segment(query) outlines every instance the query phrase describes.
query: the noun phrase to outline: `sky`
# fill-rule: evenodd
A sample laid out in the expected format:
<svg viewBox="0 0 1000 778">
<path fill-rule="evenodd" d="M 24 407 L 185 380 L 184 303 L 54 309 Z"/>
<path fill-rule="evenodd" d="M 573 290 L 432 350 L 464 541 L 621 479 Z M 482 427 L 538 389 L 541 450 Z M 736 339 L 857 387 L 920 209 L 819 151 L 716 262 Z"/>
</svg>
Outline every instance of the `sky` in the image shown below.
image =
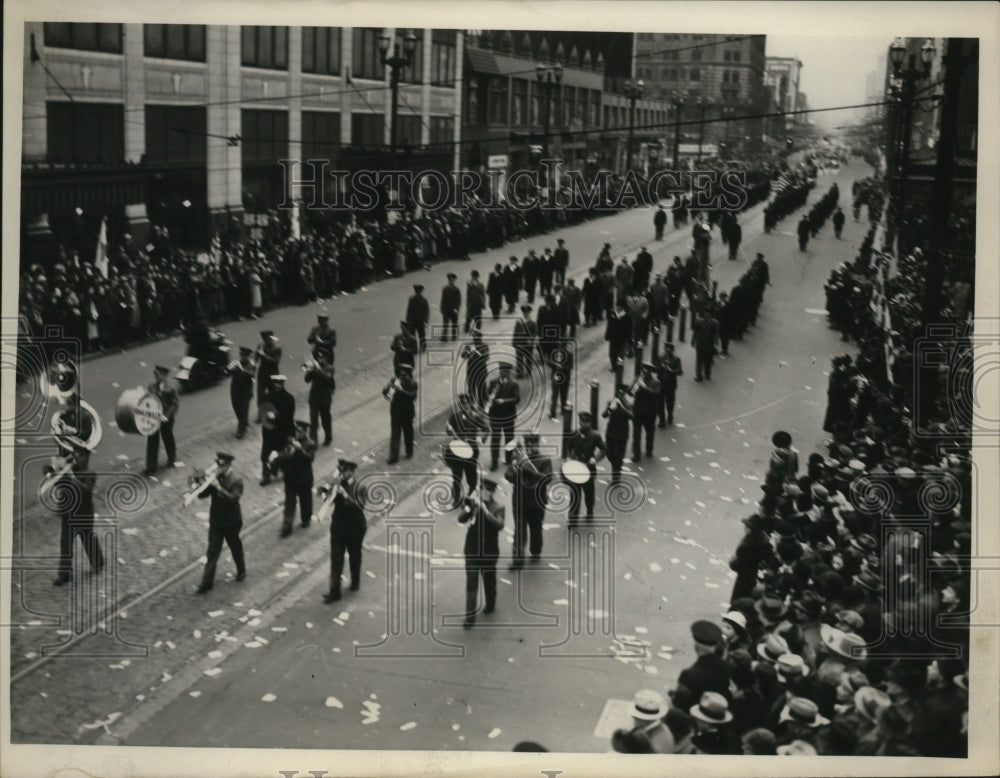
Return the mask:
<svg viewBox="0 0 1000 778">
<path fill-rule="evenodd" d="M 797 57 L 803 64 L 800 80 L 800 91 L 806 93 L 811 109 L 867 103 L 866 77 L 873 70 L 879 70 L 878 84 L 882 84 L 885 52 L 893 40 L 889 37 L 850 37 L 846 35 L 823 37 L 784 36 L 767 34 L 766 50 L 767 56 Z M 864 112 L 837 111 L 812 115 L 817 125 L 831 127 L 859 121 Z"/>
</svg>

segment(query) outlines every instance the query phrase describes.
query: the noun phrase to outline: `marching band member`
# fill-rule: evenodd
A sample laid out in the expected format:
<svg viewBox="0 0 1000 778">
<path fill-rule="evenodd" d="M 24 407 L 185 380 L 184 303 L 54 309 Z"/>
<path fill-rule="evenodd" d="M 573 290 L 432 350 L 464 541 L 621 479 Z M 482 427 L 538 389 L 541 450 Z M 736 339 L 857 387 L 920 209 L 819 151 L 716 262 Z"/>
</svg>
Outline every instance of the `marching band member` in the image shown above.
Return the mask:
<svg viewBox="0 0 1000 778">
<path fill-rule="evenodd" d="M 622 386 L 617 388 L 615 397 L 609 401 L 601 417 L 608 419 L 605 431 L 605 436 L 607 448 L 607 457 L 612 466 L 612 484 L 620 481 L 623 463 L 630 433 L 630 425 L 633 415 L 626 387 Z"/>
<path fill-rule="evenodd" d="M 338 462 L 339 483 L 325 488 L 328 493 L 331 488 L 335 489 L 334 510 L 331 520 L 331 578 L 330 589 L 323 599 L 324 603 L 332 603 L 341 599 L 341 580 L 343 571 L 345 550 L 348 556 L 350 576 L 350 591 L 357 591 L 360 586 L 362 544 L 367 528 L 364 506 L 366 501 L 366 489 L 355 480 L 356 463 L 341 458 Z"/>
<path fill-rule="evenodd" d="M 560 421 L 562 408 L 567 404 L 573 365 L 573 351 L 566 342 L 560 342 L 547 353 L 550 370 L 551 390 L 550 419 L 554 421 Z"/>
<path fill-rule="evenodd" d="M 230 392 L 232 406 L 236 416 L 238 424 L 236 435 L 237 439 L 241 439 L 245 436 L 248 426 L 249 407 L 253 396 L 256 367 L 253 348 L 245 347 L 240 347 L 240 359 L 238 363 L 234 364 L 229 372 L 231 376 Z"/>
<path fill-rule="evenodd" d="M 517 372 L 517 378 L 523 378 L 531 372 L 532 356 L 538 345 L 538 328 L 536 323 L 530 319 L 530 314 L 533 310 L 531 305 L 521 305 L 522 316 L 514 323 L 513 339 L 512 344 L 516 352 Z"/>
<path fill-rule="evenodd" d="M 401 364 L 397 366 L 396 375 L 383 390 L 382 395 L 390 401 L 390 454 L 386 464 L 394 464 L 398 462 L 400 437 L 402 434 L 407 460 L 413 457 L 414 436 L 413 422 L 415 415 L 415 403 L 418 387 L 412 376 L 413 365 Z"/>
<path fill-rule="evenodd" d="M 280 533 L 281 539 L 291 535 L 297 502 L 300 509 L 300 523 L 303 528 L 309 527 L 312 515 L 313 464 L 317 446 L 308 433 L 309 423 L 304 420 L 295 420 L 295 433 L 286 446 L 271 463 L 272 472 L 282 470 L 285 496 L 282 527 Z"/>
<path fill-rule="evenodd" d="M 523 566 L 525 545 L 528 545 L 532 559 L 537 560 L 542 550 L 542 526 L 547 503 L 546 489 L 552 474 L 552 466 L 550 458 L 541 454 L 538 447 L 539 437 L 535 432 L 524 435 L 525 452 L 508 466 L 504 477 L 513 484 L 512 507 L 515 523 L 512 557 L 509 570 L 517 570 Z"/>
<path fill-rule="evenodd" d="M 390 349 L 394 354 L 393 363 L 394 370 L 398 368 L 401 364 L 415 365 L 419 349 L 419 344 L 409 323 L 405 321 L 400 321 L 401 332 L 395 335 L 391 344 Z"/>
<path fill-rule="evenodd" d="M 332 428 L 331 405 L 336 386 L 331 352 L 317 346 L 313 350 L 314 360 L 304 366 L 305 371 L 304 380 L 311 385 L 308 398 L 310 415 L 309 427 L 311 439 L 318 442 L 318 421 L 322 422 L 324 433 L 324 446 L 329 446 L 332 441 Z"/>
<path fill-rule="evenodd" d="M 656 366 L 650 362 L 644 362 L 641 367 L 641 373 L 634 387 L 633 412 L 634 416 L 633 433 L 633 461 L 637 463 L 641 461 L 643 431 L 646 437 L 645 456 L 650 459 L 653 455 L 653 449 L 657 410 L 657 406 L 661 399 L 661 384 L 654 374 Z"/>
<path fill-rule="evenodd" d="M 80 537 L 94 574 L 100 572 L 104 566 L 104 559 L 98 538 L 93 531 L 94 514 L 93 493 L 97 477 L 88 467 L 88 452 L 84 449 L 76 449 L 65 456 L 65 463 L 69 468 L 59 472 L 50 466 L 45 467 L 46 477 L 58 480 L 53 485 L 60 507 L 61 530 L 60 537 L 60 556 L 58 576 L 52 581 L 54 585 L 61 586 L 71 582 L 74 538 Z"/>
<path fill-rule="evenodd" d="M 573 526 L 577 523 L 581 501 L 581 493 L 586 506 L 586 518 L 590 521 L 593 517 L 595 499 L 596 465 L 607 453 L 606 445 L 598 432 L 591 428 L 592 417 L 589 412 L 579 412 L 579 429 L 570 437 L 568 452 L 569 458 L 587 464 L 590 471 L 590 479 L 584 484 L 580 485 L 567 481 L 572 493 L 568 519 L 569 526 Z"/>
<path fill-rule="evenodd" d="M 659 362 L 659 377 L 661 385 L 661 395 L 662 401 L 658 406 L 659 428 L 664 428 L 674 422 L 674 411 L 678 378 L 683 375 L 683 369 L 680 357 L 675 354 L 675 348 L 673 343 L 667 342 L 664 346 L 664 353 Z M 667 415 L 664 419 L 664 409 Z"/>
<path fill-rule="evenodd" d="M 483 478 L 481 498 L 471 496 L 466 499 L 465 508 L 459 517 L 459 522 L 468 525 L 463 548 L 466 572 L 466 616 L 462 626 L 469 630 L 474 624 L 478 606 L 479 582 L 482 577 L 485 600 L 484 615 L 495 611 L 497 588 L 496 566 L 499 555 L 499 534 L 505 523 L 505 508 L 494 499 L 497 482 L 489 478 Z"/>
<path fill-rule="evenodd" d="M 201 584 L 197 590 L 197 594 L 205 594 L 213 588 L 218 559 L 221 553 L 223 541 L 229 546 L 237 569 L 236 581 L 244 581 L 246 572 L 243 548 L 239 533 L 243 525 L 240 501 L 243 491 L 243 480 L 231 470 L 231 465 L 234 458 L 232 454 L 225 452 L 217 452 L 215 482 L 199 494 L 200 499 L 211 497 L 209 516 L 209 536 L 205 568 Z"/>
<path fill-rule="evenodd" d="M 158 397 L 162 405 L 163 413 L 159 430 L 147 438 L 145 475 L 151 475 L 156 471 L 158 464 L 158 456 L 160 437 L 163 441 L 167 460 L 166 465 L 169 469 L 174 466 L 176 455 L 176 447 L 173 432 L 173 427 L 176 414 L 179 408 L 179 392 L 168 379 L 170 369 L 158 364 L 154 369 L 154 381 L 148 385 L 147 390 Z"/>
<path fill-rule="evenodd" d="M 491 432 L 491 471 L 496 471 L 499 461 L 500 438 L 503 434 L 505 444 L 513 440 L 515 433 L 514 427 L 520 395 L 519 385 L 509 377 L 512 366 L 506 362 L 499 365 L 500 376 L 489 383 L 485 410 L 489 416 Z M 510 456 L 507 452 L 504 464 L 509 464 Z"/>
<path fill-rule="evenodd" d="M 329 327 L 329 314 L 324 310 L 317 317 L 318 324 L 312 328 L 307 338 L 307 343 L 312 346 L 314 355 L 318 352 L 326 354 L 331 365 L 335 361 L 334 350 L 337 344 L 336 330 Z"/>
<path fill-rule="evenodd" d="M 279 372 L 279 366 L 282 355 L 282 348 L 277 345 L 279 339 L 274 335 L 272 330 L 265 330 L 260 332 L 262 340 L 256 352 L 259 359 L 257 373 L 257 396 L 258 410 L 257 423 L 262 423 L 261 405 L 268 400 L 268 396 L 272 388 L 271 377 Z"/>
<path fill-rule="evenodd" d="M 481 405 L 485 402 L 487 396 L 486 385 L 486 380 L 488 372 L 489 346 L 483 342 L 482 332 L 477 324 L 473 324 L 470 330 L 473 342 L 464 345 L 459 356 L 466 360 L 466 392 L 476 404 Z"/>
<path fill-rule="evenodd" d="M 57 426 L 63 434 L 74 437 L 81 441 L 86 441 L 91 438 L 94 432 L 96 421 L 90 411 L 83 407 L 78 390 L 74 390 L 66 398 L 67 408 L 59 412 Z M 57 436 L 57 440 L 60 456 L 65 456 L 76 451 L 89 459 L 90 451 Z"/>
<path fill-rule="evenodd" d="M 282 373 L 270 376 L 272 387 L 265 405 L 265 413 L 261 452 L 262 474 L 260 485 L 267 486 L 271 480 L 269 461 L 271 453 L 280 450 L 294 433 L 295 399 L 284 387 L 286 378 Z M 267 410 L 267 404 L 271 404 L 272 410 Z"/>
<path fill-rule="evenodd" d="M 488 426 L 474 411 L 474 402 L 468 394 L 460 394 L 456 399 L 455 404 L 446 425 L 448 434 L 468 444 L 472 450 L 472 455 L 468 459 L 457 457 L 450 449 L 446 449 L 444 460 L 452 472 L 453 486 L 452 484 L 453 504 L 457 507 L 461 499 L 462 491 L 462 480 L 464 475 L 470 493 L 475 490 L 478 482 L 478 465 L 479 451 L 477 439 L 480 432 L 488 432 Z"/>
</svg>

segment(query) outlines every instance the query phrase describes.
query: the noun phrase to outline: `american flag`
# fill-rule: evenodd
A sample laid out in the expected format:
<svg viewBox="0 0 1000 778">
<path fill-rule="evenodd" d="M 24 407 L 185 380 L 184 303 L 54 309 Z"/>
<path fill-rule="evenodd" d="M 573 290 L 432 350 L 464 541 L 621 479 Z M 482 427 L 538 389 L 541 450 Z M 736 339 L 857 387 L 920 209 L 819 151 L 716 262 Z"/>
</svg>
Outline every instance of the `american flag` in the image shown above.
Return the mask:
<svg viewBox="0 0 1000 778">
<path fill-rule="evenodd" d="M 791 182 L 789 178 L 782 172 L 774 182 L 772 187 L 775 194 L 777 194 L 781 192 L 789 186 Z"/>
</svg>

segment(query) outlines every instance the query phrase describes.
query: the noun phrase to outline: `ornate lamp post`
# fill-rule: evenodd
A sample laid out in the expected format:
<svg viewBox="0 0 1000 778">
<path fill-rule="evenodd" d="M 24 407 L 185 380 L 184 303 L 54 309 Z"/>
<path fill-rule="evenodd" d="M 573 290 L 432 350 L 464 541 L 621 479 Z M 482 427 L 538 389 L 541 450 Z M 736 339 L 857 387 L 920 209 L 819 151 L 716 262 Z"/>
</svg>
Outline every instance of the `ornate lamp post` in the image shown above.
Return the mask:
<svg viewBox="0 0 1000 778">
<path fill-rule="evenodd" d="M 623 93 L 630 103 L 630 108 L 629 129 L 626 153 L 626 172 L 632 169 L 632 157 L 635 115 L 635 105 L 637 100 L 641 98 L 644 88 L 644 82 L 641 80 L 634 82 L 630 79 L 625 82 L 623 89 Z"/>
<path fill-rule="evenodd" d="M 390 69 L 391 105 L 390 134 L 390 145 L 394 150 L 397 146 L 398 122 L 398 93 L 400 73 L 402 69 L 411 65 L 417 39 L 412 30 L 407 30 L 401 44 L 398 39 L 393 41 L 387 30 L 383 30 L 378 42 L 382 64 Z M 388 55 L 392 47 L 392 56 Z"/>
</svg>

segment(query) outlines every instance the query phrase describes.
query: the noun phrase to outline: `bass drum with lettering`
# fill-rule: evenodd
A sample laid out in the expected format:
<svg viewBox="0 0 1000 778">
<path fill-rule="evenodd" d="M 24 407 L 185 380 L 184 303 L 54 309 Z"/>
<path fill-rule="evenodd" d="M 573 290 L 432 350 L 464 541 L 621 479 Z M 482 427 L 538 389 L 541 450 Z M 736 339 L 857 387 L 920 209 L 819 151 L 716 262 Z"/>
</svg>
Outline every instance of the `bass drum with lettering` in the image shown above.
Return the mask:
<svg viewBox="0 0 1000 778">
<path fill-rule="evenodd" d="M 122 432 L 133 434 L 138 434 L 148 437 L 157 433 L 160 428 L 163 412 L 163 407 L 159 397 L 142 387 L 124 391 L 117 402 L 115 418 L 117 425 Z"/>
</svg>

